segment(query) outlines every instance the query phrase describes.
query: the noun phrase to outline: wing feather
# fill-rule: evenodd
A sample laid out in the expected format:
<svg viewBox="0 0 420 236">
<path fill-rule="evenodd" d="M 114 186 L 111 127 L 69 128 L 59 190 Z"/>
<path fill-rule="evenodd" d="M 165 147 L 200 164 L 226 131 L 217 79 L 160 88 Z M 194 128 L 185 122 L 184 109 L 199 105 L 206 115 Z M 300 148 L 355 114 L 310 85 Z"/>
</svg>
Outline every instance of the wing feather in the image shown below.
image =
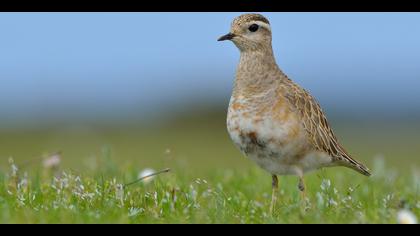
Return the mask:
<svg viewBox="0 0 420 236">
<path fill-rule="evenodd" d="M 334 162 L 351 168 L 369 177 L 370 173 L 369 169 L 362 164 L 351 157 L 339 143 L 338 140 L 330 126 L 325 115 L 316 99 L 305 90 L 286 77 L 284 85 L 285 87 L 285 96 L 298 115 L 299 115 L 305 129 L 308 133 L 311 142 L 317 150 L 324 152 L 331 156 Z"/>
</svg>

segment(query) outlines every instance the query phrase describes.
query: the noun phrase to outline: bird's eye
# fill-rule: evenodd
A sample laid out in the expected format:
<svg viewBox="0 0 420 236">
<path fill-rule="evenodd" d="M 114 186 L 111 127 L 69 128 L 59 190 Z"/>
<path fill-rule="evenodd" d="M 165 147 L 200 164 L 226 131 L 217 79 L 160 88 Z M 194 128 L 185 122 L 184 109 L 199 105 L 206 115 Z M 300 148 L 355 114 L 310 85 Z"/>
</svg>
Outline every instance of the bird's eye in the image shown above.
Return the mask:
<svg viewBox="0 0 420 236">
<path fill-rule="evenodd" d="M 250 30 L 248 31 L 255 32 L 259 29 L 259 26 L 256 24 L 251 24 L 253 25 L 250 25 L 248 29 Z"/>
</svg>

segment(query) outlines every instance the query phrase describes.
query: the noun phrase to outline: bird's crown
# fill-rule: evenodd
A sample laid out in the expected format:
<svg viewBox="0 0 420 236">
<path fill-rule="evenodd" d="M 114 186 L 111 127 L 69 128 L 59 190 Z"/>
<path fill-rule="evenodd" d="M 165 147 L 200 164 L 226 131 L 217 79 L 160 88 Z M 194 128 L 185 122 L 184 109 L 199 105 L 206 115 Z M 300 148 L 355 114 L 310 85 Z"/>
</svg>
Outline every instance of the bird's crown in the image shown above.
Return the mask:
<svg viewBox="0 0 420 236">
<path fill-rule="evenodd" d="M 232 25 L 232 26 L 236 25 L 240 25 L 246 23 L 254 21 L 260 21 L 265 23 L 269 25 L 270 24 L 267 18 L 260 14 L 251 13 L 249 14 L 244 14 L 237 17 L 233 20 Z"/>
</svg>

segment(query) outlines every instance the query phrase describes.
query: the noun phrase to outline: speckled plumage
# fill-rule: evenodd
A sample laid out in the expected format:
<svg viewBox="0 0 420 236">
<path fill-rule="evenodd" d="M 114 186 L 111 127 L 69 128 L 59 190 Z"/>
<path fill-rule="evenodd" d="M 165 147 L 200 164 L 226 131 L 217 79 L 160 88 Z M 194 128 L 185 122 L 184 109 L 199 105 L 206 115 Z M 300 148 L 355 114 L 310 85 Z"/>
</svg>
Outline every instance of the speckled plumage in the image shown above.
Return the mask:
<svg viewBox="0 0 420 236">
<path fill-rule="evenodd" d="M 286 175 L 290 174 L 302 177 L 305 172 L 324 167 L 337 166 L 345 166 L 353 169 L 365 175 L 370 175 L 368 168 L 351 157 L 339 143 L 328 122 L 319 104 L 310 94 L 287 77 L 278 66 L 273 55 L 271 40 L 271 26 L 266 18 L 258 14 L 246 14 L 235 18 L 231 26 L 230 39 L 239 49 L 241 53 L 232 95 L 229 106 L 227 120 L 228 131 L 233 141 L 243 153 L 273 175 L 273 181 L 275 175 Z M 251 32 L 248 27 L 253 24 L 260 25 L 257 31 Z"/>
<path fill-rule="evenodd" d="M 253 21 L 260 21 L 265 23 L 270 24 L 267 18 L 266 18 L 260 14 L 244 14 L 235 18 L 232 23 L 232 26 L 241 25 L 241 24 Z"/>
</svg>

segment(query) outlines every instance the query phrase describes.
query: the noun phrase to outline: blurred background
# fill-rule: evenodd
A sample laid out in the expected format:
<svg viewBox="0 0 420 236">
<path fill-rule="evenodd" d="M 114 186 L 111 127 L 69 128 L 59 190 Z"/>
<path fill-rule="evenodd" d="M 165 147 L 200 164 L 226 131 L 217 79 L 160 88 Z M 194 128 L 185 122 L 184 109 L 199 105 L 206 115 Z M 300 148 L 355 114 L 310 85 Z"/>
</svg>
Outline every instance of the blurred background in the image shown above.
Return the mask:
<svg viewBox="0 0 420 236">
<path fill-rule="evenodd" d="M 216 42 L 218 37 L 228 32 L 232 19 L 242 13 L 0 13 L 0 166 L 6 165 L 11 156 L 18 162 L 27 162 L 61 151 L 63 165 L 80 170 L 95 168 L 98 158 L 109 156 L 120 165 L 157 168 L 166 167 L 177 167 L 195 171 L 222 169 L 246 169 L 254 165 L 240 155 L 229 139 L 225 126 L 226 113 L 239 56 L 239 52 L 231 42 Z M 353 156 L 371 165 L 374 159 L 380 157 L 398 169 L 419 168 L 420 157 L 420 13 L 263 13 L 271 21 L 275 54 L 280 67 L 295 81 L 311 92 L 322 105 L 338 137 Z"/>
</svg>

